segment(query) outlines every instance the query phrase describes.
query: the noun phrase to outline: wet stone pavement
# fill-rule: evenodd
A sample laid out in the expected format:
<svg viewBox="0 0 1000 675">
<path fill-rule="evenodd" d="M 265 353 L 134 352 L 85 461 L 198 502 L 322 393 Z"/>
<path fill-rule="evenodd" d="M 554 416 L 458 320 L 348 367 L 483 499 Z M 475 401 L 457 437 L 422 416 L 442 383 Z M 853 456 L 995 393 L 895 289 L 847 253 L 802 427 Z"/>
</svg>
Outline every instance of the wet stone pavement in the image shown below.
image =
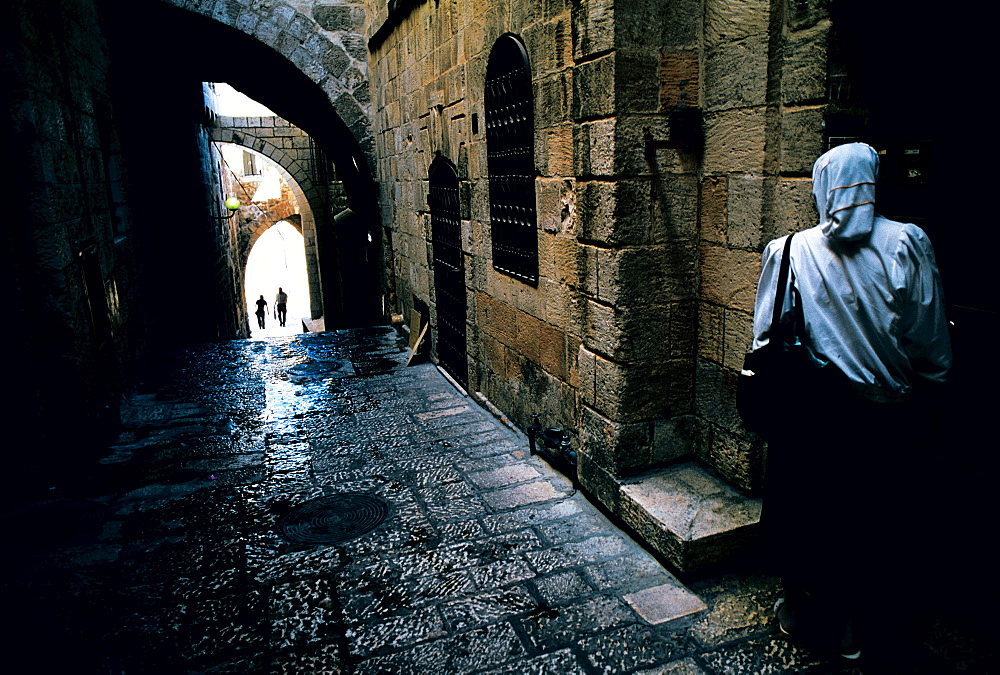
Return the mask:
<svg viewBox="0 0 1000 675">
<path fill-rule="evenodd" d="M 572 483 L 529 452 L 527 441 L 457 390 L 429 363 L 406 366 L 407 350 L 390 328 L 377 328 L 208 345 L 180 353 L 162 378 L 152 381 L 123 408 L 124 430 L 101 459 L 53 479 L 54 485 L 3 510 L 3 525 L 18 550 L 4 557 L 5 659 L 17 672 L 108 673 L 726 673 L 837 672 L 840 665 L 789 643 L 775 630 L 770 609 L 779 592 L 775 579 L 747 571 L 682 583 L 574 490 Z"/>
</svg>

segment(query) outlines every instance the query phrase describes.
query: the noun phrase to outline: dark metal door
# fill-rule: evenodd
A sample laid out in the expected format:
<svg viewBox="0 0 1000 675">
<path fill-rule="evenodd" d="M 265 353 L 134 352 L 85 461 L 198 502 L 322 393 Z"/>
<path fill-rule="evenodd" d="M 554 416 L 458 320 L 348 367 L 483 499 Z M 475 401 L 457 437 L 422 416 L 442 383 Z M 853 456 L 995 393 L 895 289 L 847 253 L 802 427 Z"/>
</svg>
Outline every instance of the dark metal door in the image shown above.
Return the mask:
<svg viewBox="0 0 1000 675">
<path fill-rule="evenodd" d="M 454 167 L 446 160 L 438 158 L 431 166 L 429 180 L 430 187 L 429 202 L 431 216 L 433 261 L 437 317 L 437 352 L 440 363 L 463 387 L 467 387 L 468 375 L 466 341 L 467 302 L 463 252 L 461 244 L 461 216 L 458 178 Z"/>
</svg>

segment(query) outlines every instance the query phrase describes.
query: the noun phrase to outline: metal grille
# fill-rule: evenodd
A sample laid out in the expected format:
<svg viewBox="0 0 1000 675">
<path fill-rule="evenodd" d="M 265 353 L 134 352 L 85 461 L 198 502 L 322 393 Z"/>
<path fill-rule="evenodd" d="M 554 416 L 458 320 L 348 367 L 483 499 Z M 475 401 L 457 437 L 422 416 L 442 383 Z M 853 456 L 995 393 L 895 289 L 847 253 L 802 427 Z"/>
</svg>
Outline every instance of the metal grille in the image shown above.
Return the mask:
<svg viewBox="0 0 1000 675">
<path fill-rule="evenodd" d="M 454 167 L 444 159 L 437 159 L 431 167 L 429 179 L 429 202 L 431 216 L 433 259 L 438 329 L 437 351 L 440 364 L 463 386 L 467 386 L 466 327 L 467 307 L 463 252 L 461 245 L 461 216 L 458 179 Z"/>
<path fill-rule="evenodd" d="M 329 159 L 323 149 L 316 144 L 312 137 L 308 137 L 310 153 L 310 169 L 312 180 L 316 186 L 325 186 L 336 180 L 336 174 Z"/>
<path fill-rule="evenodd" d="M 510 35 L 499 38 L 489 57 L 485 87 L 485 109 L 493 266 L 499 271 L 531 284 L 538 283 L 537 223 L 535 197 L 533 97 L 529 64 L 523 45 Z"/>
</svg>

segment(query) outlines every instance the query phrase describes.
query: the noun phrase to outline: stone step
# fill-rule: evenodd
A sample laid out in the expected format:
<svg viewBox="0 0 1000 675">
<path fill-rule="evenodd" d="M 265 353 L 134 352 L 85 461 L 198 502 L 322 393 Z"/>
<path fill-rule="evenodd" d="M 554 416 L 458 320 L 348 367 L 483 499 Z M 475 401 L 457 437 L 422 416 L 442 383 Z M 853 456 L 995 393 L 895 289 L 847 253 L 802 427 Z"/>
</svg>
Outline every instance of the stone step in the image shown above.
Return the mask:
<svg viewBox="0 0 1000 675">
<path fill-rule="evenodd" d="M 746 497 L 695 462 L 685 462 L 638 476 L 618 479 L 621 518 L 680 572 L 692 572 L 728 558 L 745 549 L 759 525 L 762 500 Z"/>
<path fill-rule="evenodd" d="M 306 332 L 315 333 L 325 331 L 325 320 L 322 316 L 317 319 L 302 318 L 302 324 Z"/>
</svg>

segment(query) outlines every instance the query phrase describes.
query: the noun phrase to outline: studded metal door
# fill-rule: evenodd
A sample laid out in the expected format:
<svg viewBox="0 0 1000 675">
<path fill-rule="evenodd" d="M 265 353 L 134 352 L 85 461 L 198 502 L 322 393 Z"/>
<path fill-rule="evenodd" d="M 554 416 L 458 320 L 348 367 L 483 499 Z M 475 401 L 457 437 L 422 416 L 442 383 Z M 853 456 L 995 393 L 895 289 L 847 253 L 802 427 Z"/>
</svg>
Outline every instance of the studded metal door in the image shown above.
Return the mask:
<svg viewBox="0 0 1000 675">
<path fill-rule="evenodd" d="M 432 230 L 432 242 L 437 321 L 437 352 L 440 363 L 463 387 L 467 386 L 468 375 L 466 341 L 466 328 L 467 306 L 464 261 L 461 243 L 461 219 L 458 178 L 453 166 L 445 160 L 439 159 L 432 164 L 429 179 L 430 188 L 429 201 Z"/>
</svg>

